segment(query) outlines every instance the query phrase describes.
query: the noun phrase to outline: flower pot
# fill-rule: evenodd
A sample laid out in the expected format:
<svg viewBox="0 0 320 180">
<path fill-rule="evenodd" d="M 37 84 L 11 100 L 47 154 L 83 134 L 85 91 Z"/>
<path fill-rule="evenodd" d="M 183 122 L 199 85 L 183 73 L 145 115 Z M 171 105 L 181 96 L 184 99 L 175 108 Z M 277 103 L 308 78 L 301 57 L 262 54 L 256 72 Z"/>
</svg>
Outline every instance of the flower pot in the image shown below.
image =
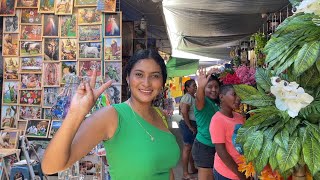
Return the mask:
<svg viewBox="0 0 320 180">
<path fill-rule="evenodd" d="M 307 177 L 306 175 L 306 171 L 305 167 L 298 167 L 300 168 L 295 168 L 295 169 L 292 175 L 292 180 L 304 180 L 308 179 L 305 177 Z"/>
</svg>

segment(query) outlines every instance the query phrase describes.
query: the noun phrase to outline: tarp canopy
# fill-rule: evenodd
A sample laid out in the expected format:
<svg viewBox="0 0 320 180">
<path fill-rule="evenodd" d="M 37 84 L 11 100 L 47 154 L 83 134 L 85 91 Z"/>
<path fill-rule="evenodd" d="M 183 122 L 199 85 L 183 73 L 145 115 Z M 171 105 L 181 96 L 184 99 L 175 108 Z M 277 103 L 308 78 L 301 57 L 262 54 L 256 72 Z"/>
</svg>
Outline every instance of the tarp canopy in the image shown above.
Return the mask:
<svg viewBox="0 0 320 180">
<path fill-rule="evenodd" d="M 187 59 L 181 58 L 171 57 L 167 64 L 166 65 L 167 69 L 168 77 L 178 77 L 187 76 L 193 74 L 195 74 L 199 66 L 199 59 Z"/>
</svg>

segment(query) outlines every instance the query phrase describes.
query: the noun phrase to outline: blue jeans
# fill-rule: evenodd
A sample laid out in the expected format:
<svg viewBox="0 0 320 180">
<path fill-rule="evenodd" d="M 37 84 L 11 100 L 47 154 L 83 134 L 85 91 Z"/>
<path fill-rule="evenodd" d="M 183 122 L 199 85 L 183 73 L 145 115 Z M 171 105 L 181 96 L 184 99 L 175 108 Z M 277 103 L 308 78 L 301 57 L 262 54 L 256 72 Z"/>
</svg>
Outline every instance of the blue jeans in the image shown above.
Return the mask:
<svg viewBox="0 0 320 180">
<path fill-rule="evenodd" d="M 192 145 L 196 136 L 197 135 L 192 133 L 192 132 L 186 124 L 184 120 L 181 120 L 179 123 L 179 128 L 181 132 L 183 138 L 183 142 L 186 144 Z M 197 128 L 196 121 L 190 120 L 190 124 L 195 128 Z"/>
<path fill-rule="evenodd" d="M 213 168 L 214 178 L 216 180 L 232 180 L 230 179 L 225 177 L 220 174 L 214 169 Z"/>
</svg>

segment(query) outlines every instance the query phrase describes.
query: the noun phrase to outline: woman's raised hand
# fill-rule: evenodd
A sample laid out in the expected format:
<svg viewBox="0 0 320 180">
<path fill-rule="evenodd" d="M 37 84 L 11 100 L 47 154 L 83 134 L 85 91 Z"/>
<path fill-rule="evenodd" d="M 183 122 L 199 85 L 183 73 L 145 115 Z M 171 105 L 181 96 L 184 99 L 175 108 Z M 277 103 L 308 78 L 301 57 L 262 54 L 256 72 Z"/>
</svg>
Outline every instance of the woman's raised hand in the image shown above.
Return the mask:
<svg viewBox="0 0 320 180">
<path fill-rule="evenodd" d="M 207 78 L 206 73 L 206 69 L 202 67 L 200 69 L 199 67 L 198 74 L 198 84 L 199 88 L 204 88 L 206 85 L 209 79 L 209 75 Z"/>
</svg>

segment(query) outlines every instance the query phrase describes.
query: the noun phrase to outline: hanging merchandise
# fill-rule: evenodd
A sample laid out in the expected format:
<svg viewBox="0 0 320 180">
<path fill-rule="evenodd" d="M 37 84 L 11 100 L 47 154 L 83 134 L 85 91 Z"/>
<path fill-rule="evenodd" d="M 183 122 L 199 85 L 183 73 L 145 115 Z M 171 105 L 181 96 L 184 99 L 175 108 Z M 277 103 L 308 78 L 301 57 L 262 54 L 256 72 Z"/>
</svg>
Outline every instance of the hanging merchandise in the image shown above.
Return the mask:
<svg viewBox="0 0 320 180">
<path fill-rule="evenodd" d="M 254 51 L 256 55 L 257 61 L 257 65 L 260 67 L 264 65 L 265 57 L 264 52 L 263 54 L 263 49 L 265 46 L 267 42 L 267 39 L 264 33 L 259 32 L 252 35 L 252 36 L 254 39 Z"/>
</svg>

